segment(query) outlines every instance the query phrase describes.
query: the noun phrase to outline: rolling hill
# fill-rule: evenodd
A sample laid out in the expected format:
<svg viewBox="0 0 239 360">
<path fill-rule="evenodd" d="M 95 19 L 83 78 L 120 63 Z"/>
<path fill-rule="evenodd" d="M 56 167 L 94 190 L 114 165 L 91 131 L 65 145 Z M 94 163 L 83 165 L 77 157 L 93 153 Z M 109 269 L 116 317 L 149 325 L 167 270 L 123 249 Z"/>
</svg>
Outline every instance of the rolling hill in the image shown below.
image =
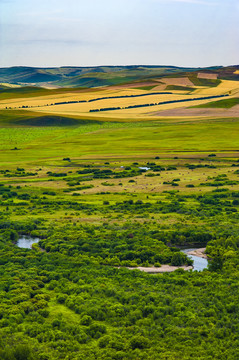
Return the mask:
<svg viewBox="0 0 239 360">
<path fill-rule="evenodd" d="M 0 68 L 0 83 L 9 84 L 15 84 L 25 86 L 27 85 L 51 87 L 88 87 L 86 88 L 114 85 L 122 84 L 134 81 L 139 81 L 152 79 L 160 77 L 171 76 L 180 76 L 184 75 L 189 76 L 195 81 L 195 74 L 199 72 L 215 74 L 217 79 L 239 80 L 238 66 L 222 67 L 196 68 L 187 68 L 171 66 L 145 66 L 137 65 L 135 66 L 109 66 L 87 67 L 66 67 L 46 68 L 26 67 L 18 66 L 20 67 Z M 196 82 L 203 83 L 202 78 Z M 216 81 L 208 79 L 207 83 L 211 81 L 212 83 Z"/>
</svg>

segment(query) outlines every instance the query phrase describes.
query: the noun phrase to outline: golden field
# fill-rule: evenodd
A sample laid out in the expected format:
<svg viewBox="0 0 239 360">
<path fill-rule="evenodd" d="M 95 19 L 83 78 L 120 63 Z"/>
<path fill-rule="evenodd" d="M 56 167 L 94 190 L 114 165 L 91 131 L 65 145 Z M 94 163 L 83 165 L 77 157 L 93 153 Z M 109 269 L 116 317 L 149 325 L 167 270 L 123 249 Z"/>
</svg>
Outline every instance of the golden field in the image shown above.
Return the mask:
<svg viewBox="0 0 239 360">
<path fill-rule="evenodd" d="M 213 96 L 230 95 L 226 98 L 237 97 L 239 93 L 239 85 L 238 81 L 226 80 L 222 80 L 218 86 L 194 86 L 188 77 L 186 77 L 176 78 L 155 79 L 151 83 L 147 83 L 145 87 L 140 83 L 135 83 L 126 85 L 88 89 L 73 89 L 59 94 L 53 92 L 49 95 L 26 97 L 15 97 L 8 99 L 4 99 L 0 101 L 0 109 L 22 109 L 42 113 L 67 116 L 76 116 L 94 119 L 95 118 L 104 119 L 108 120 L 112 118 L 125 120 L 130 119 L 150 119 L 153 114 L 154 117 L 177 116 L 174 109 L 188 108 L 194 106 L 204 104 L 213 101 L 213 99 L 196 99 L 204 97 Z M 127 107 L 148 104 L 154 104 L 159 102 L 184 100 L 196 98 L 195 101 L 165 104 L 127 109 Z M 122 109 L 108 111 L 96 112 L 90 112 L 90 110 L 106 108 L 110 108 L 119 107 Z M 79 103 L 54 104 L 61 102 L 71 102 L 74 101 L 87 101 Z M 217 115 L 227 116 L 222 110 Z M 167 86 L 175 87 L 175 89 L 167 90 Z M 150 94 L 156 92 L 163 92 L 161 94 Z M 228 116 L 236 116 L 233 114 L 229 112 Z M 97 101 L 89 102 L 89 100 L 98 99 Z M 169 94 L 162 94 L 167 91 Z"/>
</svg>

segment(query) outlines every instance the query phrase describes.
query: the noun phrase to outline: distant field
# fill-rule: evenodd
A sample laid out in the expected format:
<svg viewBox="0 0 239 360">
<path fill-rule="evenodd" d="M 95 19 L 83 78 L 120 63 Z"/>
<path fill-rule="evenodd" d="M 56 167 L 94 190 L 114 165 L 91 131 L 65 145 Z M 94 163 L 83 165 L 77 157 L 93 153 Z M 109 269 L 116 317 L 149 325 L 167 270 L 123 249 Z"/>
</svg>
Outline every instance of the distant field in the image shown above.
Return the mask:
<svg viewBox="0 0 239 360">
<path fill-rule="evenodd" d="M 21 88 L 10 88 L 2 92 L 3 96 L 0 101 L 0 109 L 9 109 L 13 111 L 20 108 L 29 111 L 37 112 L 55 116 L 64 116 L 69 118 L 78 117 L 88 119 L 112 120 L 123 121 L 150 120 L 152 111 L 160 117 L 160 111 L 171 110 L 191 106 L 205 105 L 213 101 L 210 99 L 202 99 L 211 96 L 221 96 L 228 95 L 234 98 L 239 92 L 239 81 L 225 80 L 198 79 L 194 74 L 193 78 L 196 85 L 193 87 L 188 85 L 193 84 L 188 77 L 173 77 L 158 79 L 154 80 L 153 84 L 149 82 L 145 82 L 146 86 L 142 86 L 143 83 L 134 82 L 120 87 L 116 86 L 90 89 L 56 89 L 52 90 L 46 89 L 29 87 Z M 108 111 L 93 113 L 92 110 L 98 110 L 100 109 L 108 109 Z M 185 102 L 177 102 L 180 100 L 191 100 L 196 99 L 188 104 Z M 167 104 L 154 105 L 156 104 L 170 101 L 173 103 Z M 152 107 L 146 107 L 149 103 Z M 226 113 L 222 115 L 227 117 Z M 221 106 L 222 109 L 227 107 Z M 139 88 L 136 84 L 140 84 Z"/>
<path fill-rule="evenodd" d="M 214 87 L 218 87 L 216 86 L 220 85 L 221 81 L 217 79 L 204 78 L 193 75 L 191 75 L 190 77 L 189 75 L 189 80 L 196 86 L 201 86 Z"/>
<path fill-rule="evenodd" d="M 195 88 L 186 86 L 172 85 L 168 85 L 165 90 L 177 90 L 181 91 L 190 92 L 195 90 Z"/>
<path fill-rule="evenodd" d="M 208 103 L 196 106 L 193 107 L 198 108 L 218 108 L 229 109 L 239 104 L 239 98 L 229 98 L 231 99 L 226 99 L 210 102 L 208 102 Z"/>
<path fill-rule="evenodd" d="M 209 95 L 224 94 L 228 93 L 227 94 L 235 96 L 239 93 L 239 85 L 238 81 L 228 80 L 222 80 L 217 86 L 213 87 L 209 87 L 205 86 L 206 87 L 199 88 L 194 91 L 194 94 Z M 211 80 L 214 81 L 218 81 L 216 80 Z M 199 80 L 203 80 L 205 79 L 201 79 Z"/>
<path fill-rule="evenodd" d="M 72 67 L 50 68 L 13 67 L 11 68 L 0 68 L 0 82 L 17 83 L 30 85 L 31 84 L 41 84 L 41 86 L 46 86 L 50 84 L 55 86 L 66 87 L 68 86 L 73 87 L 89 87 L 104 86 L 122 84 L 133 81 L 146 80 L 149 78 L 168 75 L 178 76 L 182 71 L 193 72 L 198 70 L 195 68 L 184 68 L 169 66 L 101 66 L 99 67 Z"/>
</svg>

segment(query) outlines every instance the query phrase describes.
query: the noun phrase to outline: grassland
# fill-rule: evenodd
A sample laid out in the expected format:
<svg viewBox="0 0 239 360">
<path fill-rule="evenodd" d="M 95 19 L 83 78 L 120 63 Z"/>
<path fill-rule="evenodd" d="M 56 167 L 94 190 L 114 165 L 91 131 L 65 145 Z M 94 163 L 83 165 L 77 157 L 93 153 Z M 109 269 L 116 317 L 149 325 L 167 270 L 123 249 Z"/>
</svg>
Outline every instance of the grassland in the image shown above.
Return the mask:
<svg viewBox="0 0 239 360">
<path fill-rule="evenodd" d="M 0 152 L 1 170 L 15 171 L 17 167 L 22 167 L 27 172 L 37 174 L 21 177 L 15 176 L 7 177 L 3 174 L 0 181 L 4 184 L 9 184 L 23 188 L 27 187 L 28 191 L 37 193 L 43 189 L 57 191 L 59 198 L 71 198 L 73 193 L 81 195 L 81 201 L 98 204 L 103 200 L 116 202 L 135 194 L 136 198 L 142 200 L 151 195 L 153 202 L 162 196 L 161 192 L 176 190 L 188 194 L 213 190 L 214 186 L 200 185 L 210 183 L 208 177 L 215 177 L 221 174 L 227 174 L 230 181 L 227 186 L 231 190 L 239 189 L 238 177 L 231 166 L 239 157 L 239 143 L 237 134 L 239 130 L 239 121 L 229 119 L 219 120 L 193 121 L 187 122 L 175 120 L 125 123 L 113 122 L 85 122 L 81 121 L 78 125 L 57 127 L 53 126 L 15 126 L 11 121 L 10 112 L 5 111 L 8 115 L 8 127 L 0 127 L 1 145 Z M 77 171 L 88 164 L 92 166 L 119 172 L 124 168 L 129 166 L 136 170 L 141 166 L 147 166 L 152 162 L 167 169 L 173 166 L 175 170 L 164 171 L 157 174 L 151 171 L 133 176 L 133 182 L 129 182 L 130 178 L 98 180 L 77 175 Z M 56 173 L 67 173 L 67 177 L 49 178 L 48 171 Z M 49 219 L 62 217 L 64 213 L 60 212 L 49 215 Z M 98 221 L 98 217 L 90 216 L 89 220 L 84 214 L 85 221 Z M 78 190 L 79 184 L 69 188 L 68 182 L 75 184 L 80 183 L 84 190 Z M 187 164 L 202 165 L 195 169 L 188 168 Z M 172 185 L 174 179 L 180 179 L 176 187 Z M 213 152 L 217 157 L 207 157 Z M 70 162 L 62 160 L 70 157 Z M 63 191 L 70 190 L 69 194 Z M 160 216 L 159 221 L 163 221 Z"/>
</svg>

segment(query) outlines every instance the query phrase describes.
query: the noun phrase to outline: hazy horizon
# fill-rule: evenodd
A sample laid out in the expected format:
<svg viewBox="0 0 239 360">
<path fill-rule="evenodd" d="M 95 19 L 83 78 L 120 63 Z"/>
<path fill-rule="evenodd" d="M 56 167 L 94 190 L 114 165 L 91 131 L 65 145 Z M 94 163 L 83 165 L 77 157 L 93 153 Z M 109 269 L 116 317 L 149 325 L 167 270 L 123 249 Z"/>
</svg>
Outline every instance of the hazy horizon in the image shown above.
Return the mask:
<svg viewBox="0 0 239 360">
<path fill-rule="evenodd" d="M 239 5 L 237 0 L 170 0 L 150 0 L 146 2 L 142 0 L 117 0 L 113 2 L 106 0 L 89 0 L 87 3 L 81 0 L 44 0 L 36 4 L 29 0 L 0 0 L 0 67 L 24 66 L 46 68 L 51 67 L 76 66 L 80 67 L 144 65 L 189 67 L 231 66 L 239 63 Z"/>
<path fill-rule="evenodd" d="M 125 65 L 119 64 L 114 65 L 110 64 L 92 65 L 70 65 L 50 66 L 41 66 L 21 65 L 1 66 L 0 67 L 1 68 L 11 68 L 18 67 L 46 69 L 55 68 L 86 68 L 107 67 L 129 67 L 133 66 L 140 67 L 138 66 L 147 67 L 168 67 L 183 68 L 187 69 L 188 68 L 203 69 L 207 69 L 213 67 L 222 67 L 239 66 L 239 62 L 238 64 L 217 65 L 201 66 L 180 66 L 168 64 L 123 64 Z"/>
</svg>

